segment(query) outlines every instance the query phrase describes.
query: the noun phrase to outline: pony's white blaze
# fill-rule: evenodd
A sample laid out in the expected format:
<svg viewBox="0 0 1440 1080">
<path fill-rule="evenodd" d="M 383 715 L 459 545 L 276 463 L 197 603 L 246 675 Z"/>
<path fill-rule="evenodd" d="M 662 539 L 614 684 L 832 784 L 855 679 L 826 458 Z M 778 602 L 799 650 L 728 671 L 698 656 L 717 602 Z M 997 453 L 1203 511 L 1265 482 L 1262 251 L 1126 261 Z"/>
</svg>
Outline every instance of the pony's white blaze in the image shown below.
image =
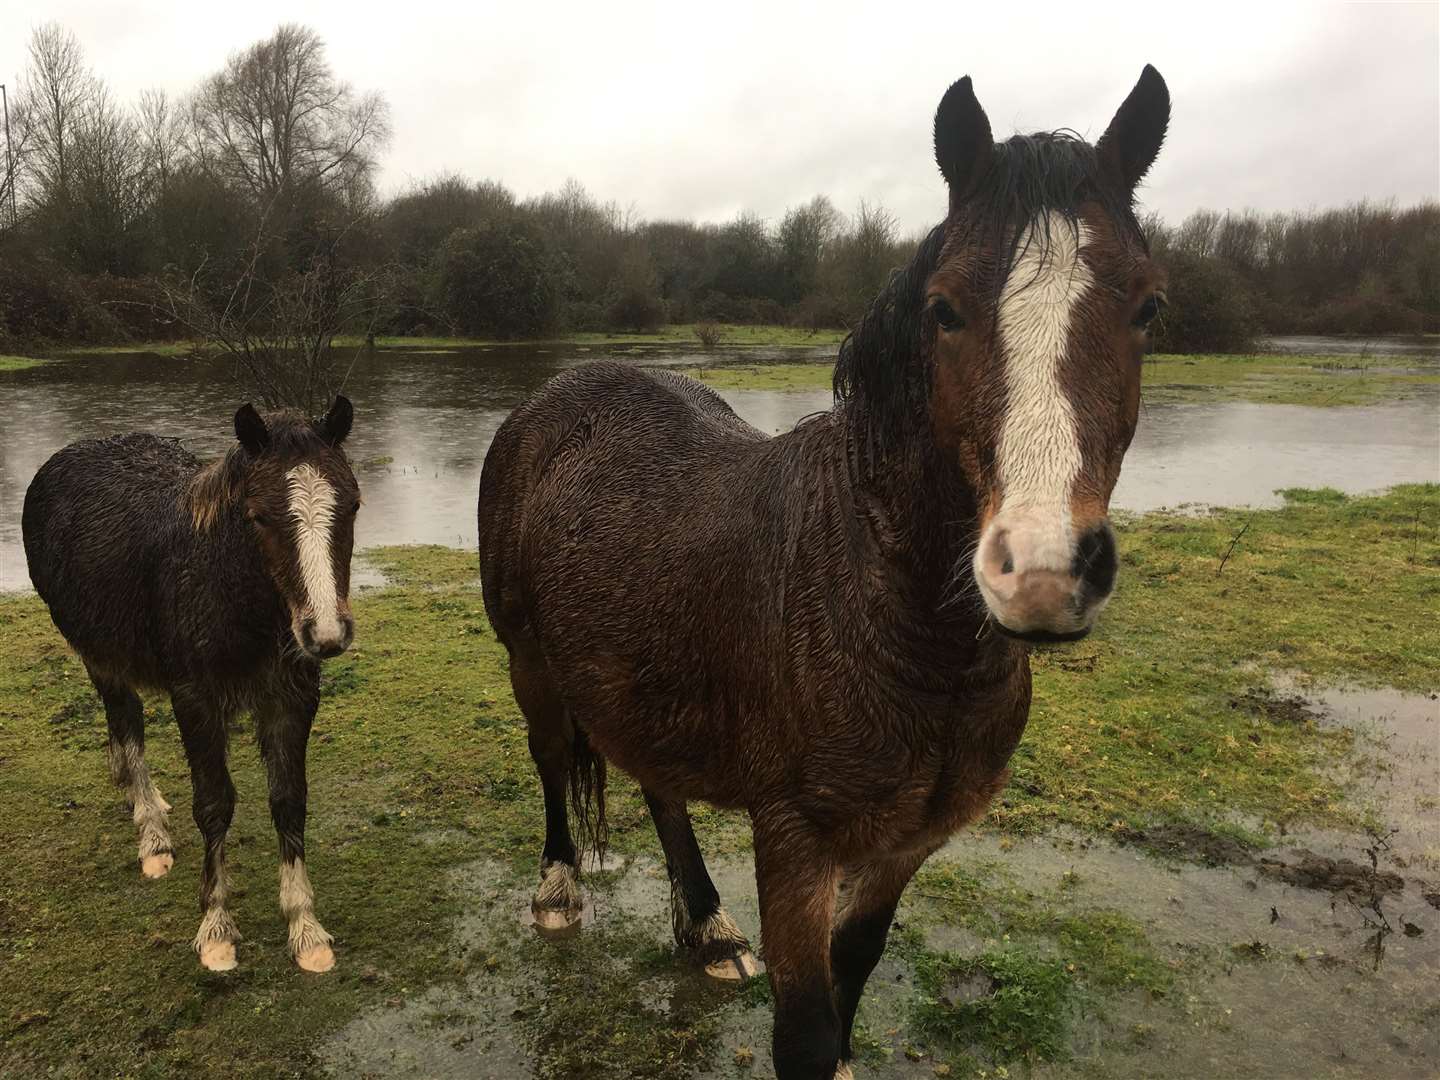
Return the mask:
<svg viewBox="0 0 1440 1080">
<path fill-rule="evenodd" d="M 315 626 L 315 636 L 321 640 L 336 640 L 344 636 L 338 612 L 339 603 L 331 549 L 336 501 L 334 487 L 310 464 L 300 464 L 287 472 L 289 504 L 294 524 L 298 563 Z"/>
<path fill-rule="evenodd" d="M 1001 294 L 997 319 L 999 351 L 1004 365 L 1007 395 L 996 452 L 1000 504 L 982 534 L 973 559 L 974 575 L 990 612 L 1013 632 L 1081 633 L 1089 623 L 1072 569 L 1076 546 L 1071 513 L 1072 492 L 1083 465 L 1077 418 L 1061 378 L 1077 306 L 1096 282 L 1081 253 L 1090 236 L 1085 225 L 1052 212 L 1048 220 L 1033 222 L 1021 239 L 1019 253 Z"/>
<path fill-rule="evenodd" d="M 1052 211 L 1048 223 L 1034 223 L 1022 238 L 1019 255 L 1002 291 L 998 316 L 999 342 L 1003 353 L 1007 384 L 1007 406 L 997 450 L 1003 509 L 1024 510 L 1035 516 L 1054 516 L 1056 528 L 1068 538 L 1070 493 L 1082 464 L 1076 417 L 1060 380 L 1060 368 L 1066 352 L 1074 309 L 1095 280 L 1079 253 L 1090 237 L 1087 227 Z"/>
</svg>

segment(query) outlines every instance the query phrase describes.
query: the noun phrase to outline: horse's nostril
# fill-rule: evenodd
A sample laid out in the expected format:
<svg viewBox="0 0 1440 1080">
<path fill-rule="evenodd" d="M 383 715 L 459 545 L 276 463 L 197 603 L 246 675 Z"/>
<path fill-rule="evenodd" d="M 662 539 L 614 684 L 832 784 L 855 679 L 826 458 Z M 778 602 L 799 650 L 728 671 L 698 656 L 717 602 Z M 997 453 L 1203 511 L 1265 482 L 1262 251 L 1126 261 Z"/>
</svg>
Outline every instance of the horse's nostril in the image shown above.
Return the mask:
<svg viewBox="0 0 1440 1080">
<path fill-rule="evenodd" d="M 1080 580 L 1088 592 L 1095 596 L 1105 597 L 1112 591 L 1117 571 L 1117 555 L 1113 531 L 1107 523 L 1102 523 L 1084 534 L 1079 540 L 1071 569 L 1072 576 Z"/>
<path fill-rule="evenodd" d="M 1014 558 L 1008 543 L 1006 533 L 1000 532 L 995 539 L 996 553 L 1001 560 L 1000 571 L 1002 575 L 1008 575 L 1014 573 Z"/>
</svg>

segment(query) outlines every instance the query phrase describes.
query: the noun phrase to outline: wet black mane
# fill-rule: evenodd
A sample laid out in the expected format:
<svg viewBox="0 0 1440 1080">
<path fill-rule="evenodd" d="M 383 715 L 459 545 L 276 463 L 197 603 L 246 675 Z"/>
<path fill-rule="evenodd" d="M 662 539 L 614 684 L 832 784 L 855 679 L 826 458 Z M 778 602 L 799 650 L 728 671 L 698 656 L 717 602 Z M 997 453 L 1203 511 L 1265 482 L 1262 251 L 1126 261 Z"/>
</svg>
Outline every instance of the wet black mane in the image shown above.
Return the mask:
<svg viewBox="0 0 1440 1080">
<path fill-rule="evenodd" d="M 923 422 L 931 374 L 920 361 L 924 284 L 937 266 L 951 222 L 960 227 L 964 241 L 996 256 L 990 285 L 997 297 L 1020 254 L 1020 244 L 1028 225 L 1039 224 L 1032 241 L 1050 247 L 1050 211 L 1057 211 L 1074 227 L 1081 204 L 1096 201 L 1123 232 L 1144 243 L 1133 209 L 1132 195 L 1111 177 L 1093 147 L 1073 132 L 1060 131 L 1015 136 L 994 146 L 991 163 L 960 202 L 952 219 L 929 232 L 908 265 L 893 272 L 885 288 L 840 348 L 833 383 L 836 405 L 850 404 L 858 457 L 867 476 L 904 434 Z"/>
</svg>

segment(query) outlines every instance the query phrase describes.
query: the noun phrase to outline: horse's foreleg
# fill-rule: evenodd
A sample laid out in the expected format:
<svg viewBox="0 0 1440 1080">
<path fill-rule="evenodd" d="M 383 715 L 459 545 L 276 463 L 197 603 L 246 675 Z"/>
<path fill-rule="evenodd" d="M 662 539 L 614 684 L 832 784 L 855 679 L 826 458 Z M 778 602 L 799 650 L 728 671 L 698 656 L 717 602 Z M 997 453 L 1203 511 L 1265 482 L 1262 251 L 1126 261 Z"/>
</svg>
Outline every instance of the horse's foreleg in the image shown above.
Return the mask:
<svg viewBox="0 0 1440 1080">
<path fill-rule="evenodd" d="M 847 869 L 839 890 L 831 950 L 836 1002 L 841 1024 L 841 1058 L 848 1063 L 852 1055 L 851 1039 L 856 1012 L 865 984 L 884 951 L 889 928 L 903 890 L 929 852 L 880 860 Z"/>
<path fill-rule="evenodd" d="M 168 832 L 167 815 L 171 807 L 163 798 L 150 777 L 144 754 L 144 720 L 142 703 L 133 690 L 101 678 L 92 671 L 91 676 L 105 708 L 109 735 L 108 756 L 113 781 L 125 792 L 133 812 L 133 819 L 138 831 L 138 858 L 142 872 L 146 878 L 161 878 L 172 868 L 174 860 L 172 842 Z"/>
<path fill-rule="evenodd" d="M 288 948 L 300 969 L 317 973 L 329 971 L 334 965 L 333 939 L 315 917 L 313 890 L 304 861 L 307 804 L 306 752 L 308 739 L 318 704 L 318 670 L 311 677 L 308 673 L 297 678 L 301 685 L 264 703 L 256 712 L 259 744 L 267 772 L 270 809 L 279 844 L 279 905 L 288 922 Z"/>
<path fill-rule="evenodd" d="M 822 858 L 823 845 L 809 830 L 791 829 L 755 822 L 756 873 L 761 913 L 763 952 L 775 1002 L 773 1057 L 777 1080 L 826 1080 L 850 1076 L 850 1069 L 840 1060 L 841 1036 L 831 974 L 831 936 L 839 870 Z"/>
<path fill-rule="evenodd" d="M 708 873 L 684 802 L 663 800 L 645 790 L 645 798 L 664 851 L 671 888 L 672 922 L 676 942 L 683 948 L 692 949 L 711 977 L 728 980 L 742 980 L 757 973 L 758 967 L 746 937 L 721 906 L 718 893 Z"/>
<path fill-rule="evenodd" d="M 224 844 L 234 813 L 235 791 L 226 762 L 227 739 L 224 713 L 206 706 L 188 694 L 177 693 L 171 698 L 191 772 L 193 795 L 192 815 L 203 837 L 205 849 L 200 888 L 202 920 L 193 944 L 204 967 L 221 972 L 236 967 L 236 944 L 241 936 L 227 908 L 228 892 Z"/>
</svg>

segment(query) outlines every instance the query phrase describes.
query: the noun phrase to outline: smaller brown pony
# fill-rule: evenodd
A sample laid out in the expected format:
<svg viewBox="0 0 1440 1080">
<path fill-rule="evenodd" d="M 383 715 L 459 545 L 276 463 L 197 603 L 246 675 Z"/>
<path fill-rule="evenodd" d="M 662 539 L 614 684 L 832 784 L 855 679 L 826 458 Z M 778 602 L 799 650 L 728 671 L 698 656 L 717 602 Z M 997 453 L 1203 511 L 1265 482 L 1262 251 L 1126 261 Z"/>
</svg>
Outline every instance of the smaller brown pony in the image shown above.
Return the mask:
<svg viewBox="0 0 1440 1080">
<path fill-rule="evenodd" d="M 1147 328 L 1163 302 L 1163 285 L 1132 211 L 1133 191 L 1158 154 L 1169 121 L 1169 94 L 1148 66 L 1095 147 L 1062 132 L 1017 136 L 997 145 L 967 77 L 946 92 L 935 117 L 935 152 L 950 192 L 949 211 L 840 349 L 833 410 L 772 439 L 751 428 L 706 387 L 676 374 L 601 363 L 560 375 L 510 416 L 495 437 L 480 480 L 479 529 L 484 604 L 511 658 L 511 677 L 544 791 L 547 824 L 536 916 L 564 924 L 579 911 L 578 856 L 567 825 L 566 788 L 602 844 L 604 763 L 609 758 L 640 781 L 671 873 L 675 939 L 717 969 L 754 970 L 745 938 L 721 908 L 686 814 L 692 798 L 750 813 L 766 960 L 775 998 L 774 1063 L 780 1080 L 848 1077 L 853 1016 L 907 881 L 949 834 L 980 816 L 1003 783 L 1030 706 L 1029 644 L 1082 637 L 1111 593 L 1117 566 L 1107 504 L 1136 423 Z"/>
<path fill-rule="evenodd" d="M 289 948 L 301 969 L 324 972 L 333 965 L 332 939 L 315 917 L 313 893 L 303 857 L 307 807 L 306 746 L 319 701 L 320 660 L 344 652 L 354 636 L 347 592 L 359 489 L 341 445 L 352 425 L 351 402 L 339 396 L 326 417 L 316 422 L 288 410 L 261 415 L 247 403 L 233 418 L 238 443 L 219 461 L 205 467 L 174 440 L 138 433 L 76 443 L 56 453 L 41 468 L 25 493 L 22 526 L 30 577 L 59 630 L 79 655 L 106 709 L 111 775 L 128 796 L 139 833 L 139 862 L 146 878 L 163 877 L 174 864 L 165 801 L 149 775 L 144 756 L 144 714 L 138 688 L 168 691 L 191 771 L 194 819 L 206 843 L 200 886 L 201 923 L 194 942 L 202 964 L 215 971 L 234 968 L 239 932 L 229 911 L 224 845 L 236 801 L 227 763 L 227 723 L 238 711 L 253 711 L 269 781 L 270 810 L 280 844 L 280 906 L 289 923 Z"/>
</svg>

